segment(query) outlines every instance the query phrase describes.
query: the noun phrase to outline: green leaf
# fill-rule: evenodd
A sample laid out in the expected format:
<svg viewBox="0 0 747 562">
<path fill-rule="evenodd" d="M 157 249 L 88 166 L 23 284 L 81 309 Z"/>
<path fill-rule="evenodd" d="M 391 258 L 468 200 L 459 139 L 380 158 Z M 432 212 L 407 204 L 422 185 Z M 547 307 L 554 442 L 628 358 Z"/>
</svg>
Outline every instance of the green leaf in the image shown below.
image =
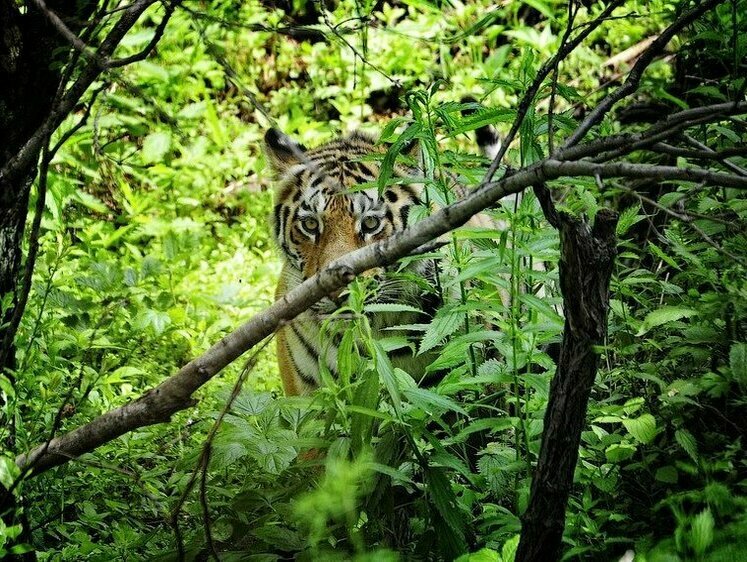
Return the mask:
<svg viewBox="0 0 747 562">
<path fill-rule="evenodd" d="M 382 193 L 392 175 L 392 174 L 397 155 L 402 152 L 406 144 L 418 136 L 422 132 L 422 127 L 420 123 L 412 123 L 407 128 L 389 148 L 381 163 L 380 172 L 378 179 L 378 189 Z"/>
<path fill-rule="evenodd" d="M 463 325 L 466 313 L 459 311 L 441 309 L 436 315 L 426 331 L 420 346 L 419 353 L 421 354 L 437 346 L 442 340 L 456 331 Z"/>
<path fill-rule="evenodd" d="M 514 562 L 520 540 L 520 535 L 516 534 L 505 542 L 502 548 L 502 562 Z"/>
<path fill-rule="evenodd" d="M 8 398 L 13 398 L 15 395 L 15 390 L 10 380 L 4 375 L 0 372 L 0 392 L 5 393 Z"/>
<path fill-rule="evenodd" d="M 447 397 L 440 395 L 433 391 L 416 387 L 403 390 L 403 392 L 412 404 L 417 407 L 430 414 L 432 410 L 449 411 L 454 411 L 464 415 L 468 415 L 467 411 L 462 408 L 457 402 Z"/>
<path fill-rule="evenodd" d="M 375 366 L 381 380 L 392 400 L 392 404 L 398 416 L 401 412 L 401 398 L 398 383 L 390 360 L 385 351 L 379 342 L 374 340 L 371 343 L 373 350 Z"/>
<path fill-rule="evenodd" d="M 364 305 L 364 311 L 369 313 L 386 312 L 413 312 L 420 313 L 422 310 L 413 306 L 397 303 L 376 303 L 372 304 Z"/>
<path fill-rule="evenodd" d="M 495 108 L 487 109 L 480 107 L 476 113 L 461 120 L 458 126 L 451 130 L 449 136 L 456 136 L 479 128 L 485 126 L 501 122 L 502 123 L 511 122 L 515 119 L 516 111 L 511 109 L 499 108 Z"/>
<path fill-rule="evenodd" d="M 295 436 L 292 431 L 285 431 L 289 439 L 280 441 L 276 435 L 273 441 L 266 439 L 261 439 L 254 443 L 251 451 L 252 455 L 264 471 L 277 475 L 287 468 L 296 457 L 296 452 L 294 448 L 286 443 Z"/>
<path fill-rule="evenodd" d="M 449 534 L 446 543 L 456 550 L 464 551 L 466 547 L 464 532 L 466 522 L 463 511 L 459 508 L 458 501 L 451 486 L 451 481 L 447 478 L 445 469 L 429 467 L 425 472 L 425 480 L 427 485 L 428 497 L 447 526 L 442 529 Z"/>
<path fill-rule="evenodd" d="M 644 414 L 639 417 L 631 419 L 624 419 L 622 423 L 630 434 L 638 441 L 644 444 L 650 443 L 657 434 L 656 421 L 654 417 L 650 414 Z"/>
<path fill-rule="evenodd" d="M 658 468 L 655 474 L 655 478 L 657 481 L 669 484 L 676 484 L 678 481 L 678 471 L 674 466 L 668 465 Z"/>
<path fill-rule="evenodd" d="M 608 461 L 614 463 L 623 461 L 631 458 L 636 451 L 636 447 L 631 444 L 621 443 L 619 444 L 611 444 L 605 451 L 605 455 Z"/>
<path fill-rule="evenodd" d="M 747 343 L 736 343 L 730 348 L 729 359 L 732 376 L 737 383 L 743 386 L 747 386 Z"/>
<path fill-rule="evenodd" d="M 264 412 L 268 406 L 272 403 L 272 396 L 269 392 L 259 393 L 245 391 L 238 395 L 232 404 L 232 411 L 246 415 L 257 416 Z"/>
<path fill-rule="evenodd" d="M 455 560 L 455 562 L 502 562 L 502 559 L 499 553 L 488 548 L 484 548 L 474 553 L 462 555 Z"/>
<path fill-rule="evenodd" d="M 699 314 L 696 310 L 684 307 L 666 306 L 653 311 L 646 315 L 639 331 L 636 335 L 639 336 L 643 335 L 653 328 L 661 325 Z"/>
<path fill-rule="evenodd" d="M 690 432 L 686 430 L 676 430 L 675 435 L 676 440 L 687 454 L 689 455 L 691 459 L 697 463 L 699 460 L 696 440 Z"/>
<path fill-rule="evenodd" d="M 635 224 L 645 218 L 643 215 L 638 215 L 638 210 L 640 209 L 640 205 L 636 204 L 627 208 L 621 213 L 616 228 L 616 233 L 618 237 L 622 236 Z"/>
<path fill-rule="evenodd" d="M 444 445 L 463 442 L 470 434 L 482 431 L 486 431 L 491 434 L 495 432 L 504 430 L 518 426 L 519 419 L 515 417 L 495 417 L 493 418 L 482 418 L 472 422 L 463 429 L 455 436 L 449 438 L 444 441 Z"/>
<path fill-rule="evenodd" d="M 693 519 L 689 535 L 689 542 L 695 553 L 698 557 L 703 555 L 713 541 L 715 522 L 713 517 L 709 508 L 706 508 Z"/>
<path fill-rule="evenodd" d="M 149 309 L 136 317 L 133 323 L 133 327 L 138 330 L 141 330 L 151 326 L 156 335 L 160 335 L 171 322 L 169 315 L 165 312 Z"/>
<path fill-rule="evenodd" d="M 543 2 L 539 0 L 522 0 L 522 3 L 526 4 L 544 15 L 547 19 L 554 20 L 556 17 L 554 7 Z"/>
<path fill-rule="evenodd" d="M 356 453 L 360 453 L 364 447 L 370 445 L 372 434 L 374 417 L 363 412 L 366 411 L 375 411 L 378 404 L 379 396 L 379 381 L 378 374 L 372 370 L 367 370 L 363 375 L 361 380 L 356 390 L 353 402 L 355 406 L 357 406 L 362 409 L 351 415 L 351 428 L 350 432 L 352 449 Z"/>
<path fill-rule="evenodd" d="M 35 551 L 34 550 L 34 547 L 30 545 L 25 543 L 21 543 L 13 546 L 10 550 L 10 553 L 14 555 L 20 555 Z"/>
<path fill-rule="evenodd" d="M 98 198 L 91 194 L 81 190 L 77 190 L 74 195 L 74 199 L 87 208 L 97 213 L 104 214 L 109 212 L 109 208 Z"/>
<path fill-rule="evenodd" d="M 375 462 L 368 462 L 365 466 L 375 471 L 390 477 L 394 482 L 412 484 L 414 483 L 410 477 L 406 473 L 383 464 Z"/>
<path fill-rule="evenodd" d="M 13 459 L 6 456 L 0 456 L 0 484 L 7 489 L 9 489 L 20 474 L 20 470 Z"/>
<path fill-rule="evenodd" d="M 144 139 L 142 149 L 142 158 L 145 163 L 156 163 L 162 161 L 167 152 L 169 151 L 171 143 L 171 137 L 169 133 L 163 132 L 156 132 L 149 135 Z"/>
<path fill-rule="evenodd" d="M 678 270 L 681 270 L 681 268 L 674 259 L 667 254 L 655 244 L 649 240 L 648 247 L 649 251 L 657 257 L 672 267 Z"/>
</svg>

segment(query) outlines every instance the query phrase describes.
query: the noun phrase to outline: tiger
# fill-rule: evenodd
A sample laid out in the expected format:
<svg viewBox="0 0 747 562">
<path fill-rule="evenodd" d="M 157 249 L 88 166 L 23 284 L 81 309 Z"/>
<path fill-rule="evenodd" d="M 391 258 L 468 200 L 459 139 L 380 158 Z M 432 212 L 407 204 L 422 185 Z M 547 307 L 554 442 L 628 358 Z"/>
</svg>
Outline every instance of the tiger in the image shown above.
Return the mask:
<svg viewBox="0 0 747 562">
<path fill-rule="evenodd" d="M 400 181 L 391 182 L 380 192 L 375 186 L 381 167 L 381 160 L 370 155 L 383 155 L 385 149 L 366 133 L 355 132 L 310 149 L 272 127 L 265 133 L 264 146 L 268 162 L 276 177 L 271 221 L 283 264 L 275 295 L 277 300 L 336 259 L 352 251 L 386 238 L 406 228 L 412 209 L 422 204 L 422 184 Z M 285 394 L 289 396 L 309 394 L 321 385 L 320 362 L 326 365 L 333 377 L 337 370 L 337 341 L 321 341 L 322 322 L 341 305 L 342 292 L 338 291 L 323 298 L 309 309 L 280 327 L 276 333 L 277 360 Z M 363 273 L 378 280 L 377 302 L 392 302 L 416 305 L 422 312 L 374 313 L 368 318 L 375 333 L 392 326 L 414 323 L 433 316 L 441 303 L 437 292 L 423 289 L 422 283 L 398 279 L 388 281 L 386 269 L 380 268 Z M 406 347 L 391 353 L 392 364 L 414 375 L 423 373 L 431 358 L 415 355 Z M 477 143 L 484 155 L 491 159 L 500 149 L 500 139 L 492 126 L 484 126 L 477 130 Z M 435 260 L 414 260 L 406 268 L 432 286 L 438 273 Z M 396 162 L 392 172 L 393 179 L 417 177 L 416 169 Z"/>
</svg>

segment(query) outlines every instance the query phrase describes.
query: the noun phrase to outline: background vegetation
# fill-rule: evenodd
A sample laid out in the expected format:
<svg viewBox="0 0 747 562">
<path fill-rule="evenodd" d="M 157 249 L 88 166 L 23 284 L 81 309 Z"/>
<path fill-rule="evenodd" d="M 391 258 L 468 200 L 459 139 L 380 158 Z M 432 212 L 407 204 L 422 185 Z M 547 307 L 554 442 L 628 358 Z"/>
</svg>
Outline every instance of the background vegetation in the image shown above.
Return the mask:
<svg viewBox="0 0 747 562">
<path fill-rule="evenodd" d="M 480 115 L 500 128 L 513 121 L 517 102 L 539 67 L 556 52 L 567 22 L 567 5 L 554 1 L 435 3 L 420 1 L 265 4 L 252 2 L 186 2 L 174 14 L 152 57 L 122 69 L 114 82 L 98 92 L 89 119 L 60 150 L 51 164 L 38 261 L 17 341 L 15 383 L 0 374 L 3 444 L 13 432 L 13 446 L 0 451 L 0 480 L 7 488 L 17 475 L 13 458 L 50 434 L 59 411 L 63 432 L 143 393 L 272 301 L 280 263 L 269 233 L 272 178 L 261 154 L 261 138 L 271 121 L 309 146 L 359 128 L 393 142 L 406 124 L 416 122 L 433 145 L 428 173 L 450 172 L 467 185 L 477 185 L 488 163 L 477 154 L 457 104 L 467 94 L 489 109 Z M 0 555 L 34 549 L 39 560 L 131 560 L 176 558 L 180 544 L 188 559 L 254 560 L 309 559 L 412 559 L 513 560 L 555 363 L 548 352 L 563 330 L 555 295 L 537 296 L 536 289 L 557 277 L 557 237 L 530 196 L 517 207 L 490 211 L 509 225 L 503 232 L 461 229 L 452 244 L 430 256 L 443 261 L 443 294 L 453 294 L 430 324 L 409 327 L 423 334 L 419 352 L 435 351 L 435 382 L 421 385 L 390 365 L 385 352 L 404 345 L 399 339 L 372 340 L 364 314 L 369 286 L 352 286 L 340 376 L 311 398 L 282 398 L 271 345 L 245 365 L 239 361 L 202 389 L 197 407 L 177 415 L 172 423 L 139 430 L 21 485 L 27 538 L 21 538 L 22 524 L 0 526 Z M 566 524 L 564 559 L 610 560 L 633 548 L 641 560 L 735 560 L 747 551 L 747 460 L 744 453 L 747 374 L 745 243 L 747 201 L 741 191 L 670 182 L 574 181 L 554 181 L 553 192 L 566 210 L 592 217 L 603 205 L 621 211 L 619 257 L 613 277 L 609 337 L 589 408 Z M 651 117 L 702 103 L 744 99 L 747 2 L 726 2 L 678 38 L 646 74 L 637 97 L 603 123 L 602 132 L 633 130 Z M 561 138 L 610 87 L 618 84 L 637 56 L 631 49 L 663 29 L 682 8 L 680 1 L 629 2 L 561 64 L 556 89 L 544 85 L 506 159 L 510 166 L 527 165 L 548 153 L 548 98 L 555 97 L 554 131 Z M 743 166 L 747 124 L 735 118 L 689 131 L 698 143 L 733 151 L 732 166 Z M 157 4 L 122 43 L 121 56 L 137 52 L 151 39 L 164 10 Z M 202 446 L 241 374 L 247 378 L 208 449 Z M 604 6 L 590 1 L 581 8 L 577 26 L 594 17 Z M 646 162 L 684 164 L 675 154 L 640 155 Z M 58 136 L 81 118 L 71 114 Z M 498 287 L 513 297 L 505 304 Z"/>
</svg>

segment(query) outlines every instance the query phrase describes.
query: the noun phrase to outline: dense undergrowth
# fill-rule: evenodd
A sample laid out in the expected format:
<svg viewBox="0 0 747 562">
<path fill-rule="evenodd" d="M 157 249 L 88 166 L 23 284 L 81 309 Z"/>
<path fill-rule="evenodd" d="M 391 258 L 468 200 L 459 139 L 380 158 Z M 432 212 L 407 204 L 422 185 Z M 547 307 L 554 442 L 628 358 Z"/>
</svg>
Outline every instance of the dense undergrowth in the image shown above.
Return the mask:
<svg viewBox="0 0 747 562">
<path fill-rule="evenodd" d="M 417 123 L 434 199 L 446 197 L 438 184 L 444 170 L 467 185 L 477 185 L 486 166 L 467 133 L 478 121 L 461 118 L 457 101 L 470 94 L 489 110 L 479 114 L 500 128 L 515 118 L 514 106 L 541 63 L 556 51 L 567 19 L 564 3 L 539 1 L 495 4 L 479 0 L 470 3 L 342 2 L 321 21 L 327 41 L 296 40 L 251 26 L 287 26 L 289 15 L 256 3 L 188 2 L 174 17 L 154 56 L 123 70 L 119 80 L 99 93 L 87 124 L 71 137 L 52 164 L 34 284 L 18 338 L 16 387 L 0 379 L 5 398 L 2 443 L 15 442 L 0 458 L 0 478 L 13 479 L 13 455 L 37 444 L 49 433 L 60 410 L 62 432 L 138 396 L 271 302 L 280 263 L 269 234 L 271 178 L 260 149 L 270 114 L 280 128 L 311 146 L 358 128 L 393 141 L 406 124 Z M 180 498 L 197 466 L 206 434 L 222 409 L 244 365 L 239 361 L 202 389 L 199 404 L 167 424 L 140 430 L 22 485 L 26 519 L 39 560 L 175 559 L 174 509 L 187 557 L 202 560 L 213 547 L 224 560 L 335 559 L 451 559 L 472 551 L 464 560 L 513 560 L 554 367 L 550 352 L 563 328 L 552 288 L 557 276 L 557 237 L 530 196 L 519 205 L 490 211 L 509 225 L 505 231 L 459 230 L 450 245 L 425 258 L 441 261 L 441 293 L 451 296 L 429 324 L 409 327 L 423 334 L 418 353 L 436 351 L 427 385 L 392 367 L 385 353 L 407 343 L 397 338 L 372 340 L 365 317 L 368 285 L 352 286 L 339 378 L 309 398 L 282 398 L 271 346 L 262 351 L 212 443 L 208 475 L 181 505 Z M 565 559 L 610 560 L 632 547 L 643 560 L 733 560 L 747 549 L 747 461 L 744 454 L 747 376 L 745 245 L 747 202 L 739 191 L 669 183 L 645 185 L 573 180 L 550 185 L 566 210 L 592 217 L 602 205 L 621 210 L 619 257 L 613 280 L 609 336 L 590 406 L 565 527 Z M 744 78 L 732 69 L 747 53 L 744 1 L 729 2 L 676 41 L 671 52 L 648 71 L 634 105 L 656 111 L 743 96 Z M 680 3 L 629 2 L 560 66 L 553 123 L 556 142 L 610 85 L 617 84 L 631 61 L 610 58 L 665 27 Z M 509 165 L 526 165 L 548 152 L 548 82 L 508 154 Z M 711 148 L 739 147 L 745 143 L 745 123 L 731 120 L 692 133 Z M 126 39 L 123 50 L 135 52 L 149 41 L 159 10 Z M 290 10 L 296 22 L 317 21 L 320 5 L 300 2 Z M 605 120 L 604 132 L 636 127 L 627 111 Z M 19 528 L 0 529 L 0 551 L 16 543 Z M 579 18 L 589 20 L 602 6 L 591 3 Z M 633 187 L 657 206 L 632 195 Z"/>
</svg>

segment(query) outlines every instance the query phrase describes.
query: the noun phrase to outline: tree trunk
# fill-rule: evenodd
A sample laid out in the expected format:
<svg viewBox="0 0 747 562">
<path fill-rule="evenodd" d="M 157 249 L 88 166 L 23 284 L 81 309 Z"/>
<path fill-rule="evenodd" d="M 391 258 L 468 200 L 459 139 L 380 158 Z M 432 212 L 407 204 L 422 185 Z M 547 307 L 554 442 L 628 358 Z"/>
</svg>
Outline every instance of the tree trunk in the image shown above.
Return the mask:
<svg viewBox="0 0 747 562">
<path fill-rule="evenodd" d="M 544 431 L 538 463 L 534 474 L 528 508 L 522 517 L 522 531 L 516 562 L 551 562 L 559 559 L 565 520 L 565 512 L 578 456 L 580 436 L 585 423 L 587 404 L 596 373 L 599 354 L 595 347 L 604 343 L 607 329 L 607 317 L 610 278 L 616 252 L 615 229 L 618 217 L 616 213 L 602 209 L 597 214 L 595 223 L 591 230 L 585 222 L 564 213 L 547 218 L 559 227 L 561 243 L 560 281 L 566 319 L 559 361 L 556 374 L 552 381 L 549 401 L 544 420 Z M 545 199 L 543 207 L 548 215 Z"/>
<path fill-rule="evenodd" d="M 21 15 L 16 0 L 0 0 L 0 130 L 4 133 L 0 144 L 0 169 L 4 167 L 38 128 L 52 107 L 61 77 L 61 69 L 70 52 L 69 47 L 44 14 L 40 13 L 34 3 L 27 3 L 27 12 Z M 30 187 L 35 173 L 35 157 L 34 164 L 9 177 L 0 177 L 0 298 L 10 293 L 12 301 L 2 311 L 1 325 L 6 326 L 17 301 L 16 289 L 22 258 L 21 246 L 26 218 Z M 47 1 L 49 7 L 65 19 L 69 19 L 71 29 L 77 31 L 76 22 L 84 21 L 92 13 L 95 2 Z M 12 343 L 15 333 L 7 334 L 7 328 L 0 328 L 0 346 L 0 371 L 8 375 L 8 368 L 12 368 L 14 357 Z M 64 18 L 71 15 L 75 18 Z"/>
<path fill-rule="evenodd" d="M 70 46 L 33 2 L 25 2 L 26 12 L 21 14 L 16 0 L 0 0 L 0 132 L 0 169 L 4 168 L 40 126 L 54 104 L 64 65 L 71 52 Z M 0 301 L 3 305 L 0 309 L 0 372 L 15 385 L 15 326 L 9 322 L 18 304 L 19 277 L 22 261 L 22 244 L 28 208 L 29 194 L 36 171 L 37 153 L 30 165 L 9 176 L 0 176 Z M 47 0 L 46 5 L 63 19 L 73 32 L 77 33 L 96 8 L 96 1 Z M 0 486 L 0 518 L 7 524 L 14 524 L 18 515 L 16 497 Z M 15 433 L 12 429 L 12 419 L 7 420 L 0 417 L 0 424 L 11 427 L 10 435 L 3 446 L 13 452 L 15 445 Z M 20 560 L 34 560 L 34 552 L 19 556 Z M 22 535 L 21 540 L 26 542 L 29 537 Z M 24 532 L 29 528 L 24 523 Z"/>
</svg>

